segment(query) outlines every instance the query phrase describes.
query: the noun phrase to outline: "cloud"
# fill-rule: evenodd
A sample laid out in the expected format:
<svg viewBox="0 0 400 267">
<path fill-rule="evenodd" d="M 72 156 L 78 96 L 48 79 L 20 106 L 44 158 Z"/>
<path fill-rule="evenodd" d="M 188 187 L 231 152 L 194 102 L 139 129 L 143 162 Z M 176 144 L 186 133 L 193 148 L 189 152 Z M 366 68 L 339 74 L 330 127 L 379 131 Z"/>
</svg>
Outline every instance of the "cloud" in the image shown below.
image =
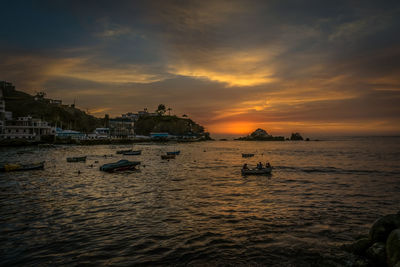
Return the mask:
<svg viewBox="0 0 400 267">
<path fill-rule="evenodd" d="M 44 87 L 51 97 L 61 97 L 71 101 L 76 98 L 78 104 L 99 116 L 106 112 L 115 115 L 144 108 L 155 109 L 159 102 L 171 106 L 176 114 L 187 113 L 212 131 L 242 134 L 251 128 L 264 127 L 277 133 L 289 132 L 293 130 L 323 132 L 377 132 L 377 128 L 387 132 L 400 132 L 398 103 L 400 87 L 400 38 L 398 34 L 400 5 L 397 1 L 382 3 L 366 1 L 361 6 L 351 1 L 322 2 L 238 1 L 121 1 L 114 5 L 106 1 L 93 1 L 43 2 L 33 9 L 23 9 L 17 14 L 19 23 L 8 27 L 0 26 L 0 32 L 4 37 L 0 42 L 0 78 L 14 82 L 18 88 L 31 92 Z M 15 6 L 7 10 L 19 10 Z"/>
<path fill-rule="evenodd" d="M 192 56 L 188 55 L 185 59 L 181 59 L 180 62 L 170 64 L 170 70 L 173 74 L 198 78 L 207 79 L 227 84 L 229 86 L 251 86 L 269 83 L 276 81 L 272 65 L 267 62 L 273 60 L 273 55 L 272 51 L 265 50 L 263 51 L 234 51 L 230 52 L 226 51 L 213 51 L 202 53 L 196 53 Z"/>
</svg>

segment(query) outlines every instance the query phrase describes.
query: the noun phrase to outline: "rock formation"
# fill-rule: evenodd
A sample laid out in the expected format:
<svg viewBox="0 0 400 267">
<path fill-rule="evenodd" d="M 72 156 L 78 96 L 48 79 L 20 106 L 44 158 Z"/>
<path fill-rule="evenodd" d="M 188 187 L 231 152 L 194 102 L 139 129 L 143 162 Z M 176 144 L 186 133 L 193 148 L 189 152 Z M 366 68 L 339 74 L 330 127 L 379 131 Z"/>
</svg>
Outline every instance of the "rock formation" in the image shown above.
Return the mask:
<svg viewBox="0 0 400 267">
<path fill-rule="evenodd" d="M 362 238 L 348 246 L 344 246 L 345 249 L 355 254 L 359 257 L 354 264 L 354 266 L 379 266 L 400 267 L 400 211 L 396 214 L 392 214 L 384 216 L 376 220 L 370 229 L 368 238 Z"/>
</svg>

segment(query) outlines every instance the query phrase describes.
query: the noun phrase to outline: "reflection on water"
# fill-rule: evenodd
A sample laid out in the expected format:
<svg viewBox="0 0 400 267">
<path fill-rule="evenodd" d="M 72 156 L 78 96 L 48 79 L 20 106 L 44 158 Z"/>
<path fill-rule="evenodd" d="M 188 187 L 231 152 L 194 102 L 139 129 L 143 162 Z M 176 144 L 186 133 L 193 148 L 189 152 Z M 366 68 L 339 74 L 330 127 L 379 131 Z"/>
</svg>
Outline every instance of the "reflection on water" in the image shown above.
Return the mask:
<svg viewBox="0 0 400 267">
<path fill-rule="evenodd" d="M 19 162 L 46 161 L 45 170 L 0 174 L 0 243 L 0 265 L 64 265 L 79 264 L 106 265 L 159 264 L 181 265 L 225 264 L 302 265 L 349 264 L 348 257 L 339 247 L 343 243 L 352 241 L 357 235 L 365 233 L 372 222 L 382 214 L 397 212 L 400 208 L 400 143 L 398 138 L 367 138 L 339 141 L 305 142 L 213 142 L 168 145 L 154 144 L 139 144 L 134 147 L 142 150 L 142 156 L 117 156 L 116 151 L 130 146 L 92 146 L 88 147 L 68 146 L 46 149 L 32 147 L 0 150 L 0 161 Z M 139 171 L 112 174 L 99 172 L 99 165 L 123 159 L 141 160 L 142 164 Z M 241 176 L 240 169 L 244 162 L 254 165 L 259 162 L 270 161 L 275 168 L 270 176 Z M 173 149 L 182 150 L 175 160 L 163 161 L 159 155 Z M 66 157 L 88 155 L 87 163 L 66 163 Z M 255 158 L 242 158 L 240 153 L 256 153 Z"/>
</svg>

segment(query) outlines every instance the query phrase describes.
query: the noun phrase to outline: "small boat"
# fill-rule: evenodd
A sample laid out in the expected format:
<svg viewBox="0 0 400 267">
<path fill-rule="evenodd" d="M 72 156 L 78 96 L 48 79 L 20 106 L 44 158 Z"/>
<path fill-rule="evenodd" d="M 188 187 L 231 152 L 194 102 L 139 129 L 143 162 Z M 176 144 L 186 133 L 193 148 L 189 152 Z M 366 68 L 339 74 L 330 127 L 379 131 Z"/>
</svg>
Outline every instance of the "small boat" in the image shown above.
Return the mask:
<svg viewBox="0 0 400 267">
<path fill-rule="evenodd" d="M 135 170 L 137 165 L 140 165 L 140 162 L 135 161 L 133 162 L 126 160 L 121 160 L 119 161 L 114 163 L 110 163 L 102 165 L 100 168 L 101 171 L 110 172 L 114 172 L 130 170 Z"/>
<path fill-rule="evenodd" d="M 175 159 L 176 155 L 177 154 L 169 154 L 165 155 L 161 155 L 161 159 Z"/>
<path fill-rule="evenodd" d="M 272 167 L 266 167 L 268 168 L 257 169 L 259 168 L 253 169 L 242 169 L 241 171 L 242 175 L 261 175 L 270 174 L 272 171 Z"/>
<path fill-rule="evenodd" d="M 129 150 L 120 150 L 115 153 L 118 154 L 123 154 L 128 152 L 132 152 L 134 150 L 130 149 L 127 149 Z"/>
<path fill-rule="evenodd" d="M 180 153 L 180 151 L 171 151 L 173 152 L 168 152 L 165 154 L 170 155 L 179 155 Z"/>
<path fill-rule="evenodd" d="M 44 169 L 44 161 L 42 162 L 35 163 L 29 164 L 20 164 L 16 163 L 16 164 L 9 163 L 3 164 L 5 165 L 0 166 L 0 171 L 4 172 L 19 171 L 37 170 L 41 170 Z"/>
<path fill-rule="evenodd" d="M 121 153 L 124 155 L 141 155 L 141 150 L 136 151 L 130 150 L 132 151 Z"/>
<path fill-rule="evenodd" d="M 81 156 L 83 157 L 67 157 L 67 162 L 86 162 L 86 158 L 88 157 L 85 156 Z"/>
<path fill-rule="evenodd" d="M 242 153 L 242 157 L 244 158 L 248 157 L 252 157 L 256 154 L 250 153 Z"/>
</svg>

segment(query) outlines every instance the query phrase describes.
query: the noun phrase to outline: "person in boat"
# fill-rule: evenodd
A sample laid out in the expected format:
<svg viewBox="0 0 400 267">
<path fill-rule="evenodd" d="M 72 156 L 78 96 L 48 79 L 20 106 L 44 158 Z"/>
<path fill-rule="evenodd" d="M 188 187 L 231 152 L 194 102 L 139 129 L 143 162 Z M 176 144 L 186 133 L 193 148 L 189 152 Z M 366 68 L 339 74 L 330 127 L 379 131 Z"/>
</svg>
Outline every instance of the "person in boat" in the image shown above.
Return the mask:
<svg viewBox="0 0 400 267">
<path fill-rule="evenodd" d="M 267 162 L 265 166 L 267 167 L 265 168 L 270 168 L 271 166 L 269 162 Z"/>
<path fill-rule="evenodd" d="M 257 165 L 257 168 L 261 170 L 263 167 L 262 163 L 260 161 Z"/>
<path fill-rule="evenodd" d="M 242 169 L 247 170 L 249 169 L 247 163 L 245 163 L 242 168 Z"/>
</svg>

